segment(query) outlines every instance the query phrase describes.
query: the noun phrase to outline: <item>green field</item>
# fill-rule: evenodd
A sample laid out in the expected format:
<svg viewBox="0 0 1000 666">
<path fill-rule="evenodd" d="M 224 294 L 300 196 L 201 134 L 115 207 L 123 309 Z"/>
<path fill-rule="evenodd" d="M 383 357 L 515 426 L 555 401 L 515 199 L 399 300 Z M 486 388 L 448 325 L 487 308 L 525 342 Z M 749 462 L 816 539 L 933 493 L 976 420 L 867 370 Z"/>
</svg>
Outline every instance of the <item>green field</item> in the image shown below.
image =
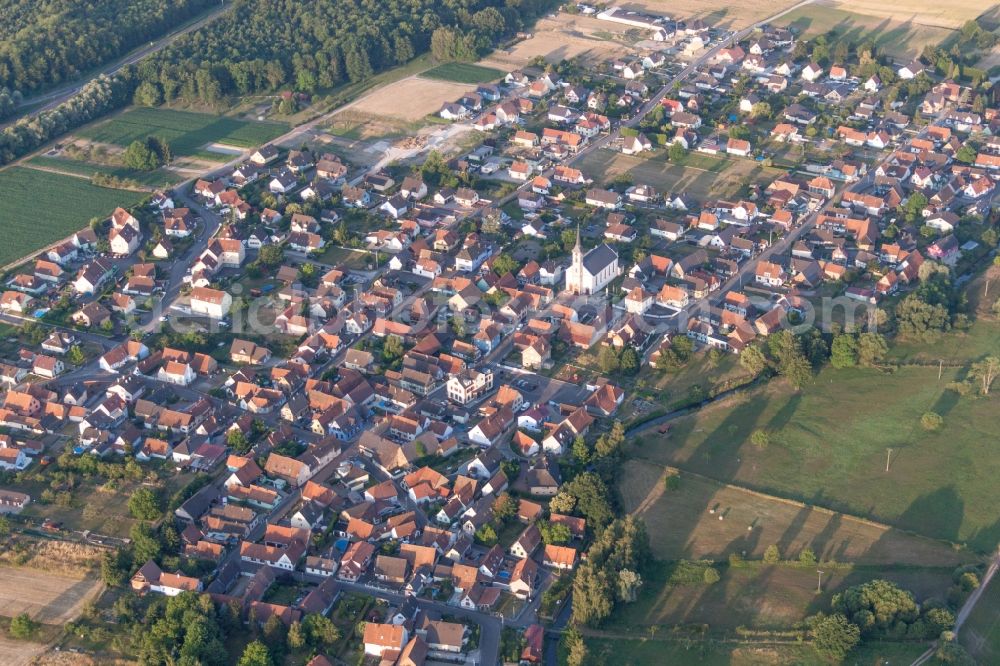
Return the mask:
<svg viewBox="0 0 1000 666">
<path fill-rule="evenodd" d="M 1000 267 L 989 267 L 986 272 L 969 282 L 963 291 L 968 303 L 968 310 L 974 321 L 967 330 L 953 331 L 930 342 L 916 341 L 896 341 L 890 349 L 890 358 L 903 363 L 917 363 L 934 364 L 942 361 L 946 364 L 963 364 L 978 360 L 982 357 L 1000 352 L 1000 316 L 993 313 L 992 308 L 1000 296 L 997 286 L 1000 282 Z"/>
<path fill-rule="evenodd" d="M 421 74 L 422 77 L 460 83 L 475 84 L 495 81 L 503 77 L 506 73 L 498 69 L 467 63 L 454 62 L 439 65 Z"/>
<path fill-rule="evenodd" d="M 874 520 L 936 538 L 965 543 L 979 552 L 991 551 L 1000 539 L 1000 524 L 995 509 L 1000 490 L 989 462 L 995 455 L 997 397 L 960 399 L 944 386 L 958 377 L 960 370 L 946 368 L 940 381 L 937 367 L 904 367 L 891 374 L 866 369 L 824 370 L 798 393 L 781 381 L 714 404 L 693 415 L 677 420 L 666 439 L 653 428 L 642 434 L 642 446 L 630 450 L 634 457 L 691 471 L 720 480 Z M 920 416 L 930 410 L 944 416 L 944 426 L 939 432 L 927 432 L 920 427 Z M 771 435 L 771 443 L 761 450 L 748 441 L 754 429 L 766 429 Z M 885 471 L 888 448 L 892 449 L 890 472 Z"/>
<path fill-rule="evenodd" d="M 966 363 L 977 360 L 989 354 L 997 354 L 1000 349 L 1000 334 L 997 321 L 978 320 L 966 331 L 951 333 L 931 342 L 910 341 L 897 343 L 890 348 L 890 358 L 903 363 L 918 363 L 935 364 L 942 360 L 945 364 Z"/>
<path fill-rule="evenodd" d="M 0 215 L 6 241 L 0 248 L 0 265 L 4 265 L 61 239 L 85 227 L 91 218 L 108 216 L 116 206 L 130 207 L 146 197 L 144 193 L 95 187 L 84 179 L 19 167 L 14 167 L 0 171 Z"/>
<path fill-rule="evenodd" d="M 159 169 L 149 172 L 140 172 L 121 167 L 105 165 L 82 161 L 42 155 L 37 155 L 27 160 L 27 166 L 60 171 L 65 173 L 76 174 L 89 178 L 97 173 L 102 173 L 119 178 L 136 180 L 140 185 L 154 187 L 163 187 L 180 181 L 184 177 L 164 169 Z"/>
<path fill-rule="evenodd" d="M 901 567 L 823 567 L 822 593 L 816 594 L 818 575 L 814 566 L 746 564 L 736 569 L 724 564 L 718 568 L 722 578 L 716 583 L 672 581 L 671 576 L 678 564 L 659 562 L 643 573 L 643 586 L 635 603 L 619 605 L 605 627 L 622 633 L 639 636 L 648 635 L 648 626 L 690 626 L 707 625 L 712 636 L 730 635 L 740 627 L 761 631 L 789 630 L 809 616 L 828 609 L 833 595 L 849 587 L 877 578 L 887 579 L 914 593 L 918 600 L 933 598 L 944 599 L 952 582 L 952 568 L 936 569 Z M 684 567 L 700 577 L 703 566 L 685 563 Z"/>
<path fill-rule="evenodd" d="M 133 141 L 156 135 L 167 140 L 174 155 L 181 157 L 192 156 L 215 161 L 227 161 L 233 157 L 222 153 L 214 153 L 204 149 L 208 144 L 217 143 L 238 148 L 250 148 L 264 144 L 287 132 L 289 128 L 285 123 L 245 121 L 223 116 L 159 108 L 134 108 L 103 122 L 89 126 L 76 133 L 78 136 L 102 143 L 126 146 Z"/>
<path fill-rule="evenodd" d="M 900 7 L 900 18 L 905 20 L 892 20 L 845 10 L 824 4 L 811 4 L 795 9 L 776 20 L 775 24 L 793 28 L 804 38 L 810 38 L 836 29 L 840 38 L 857 43 L 872 39 L 880 50 L 897 57 L 917 57 L 927 44 L 938 44 L 954 33 L 950 29 L 909 20 L 909 13 Z"/>
<path fill-rule="evenodd" d="M 665 492 L 664 479 L 666 470 L 647 461 L 631 460 L 624 464 L 618 488 L 624 510 L 642 517 L 649 530 L 653 555 L 664 562 L 683 559 L 724 561 L 734 552 L 751 559 L 761 559 L 767 546 L 777 545 L 784 559 L 795 559 L 807 547 L 823 561 L 833 560 L 863 565 L 897 565 L 951 568 L 977 559 L 969 553 L 957 551 L 944 542 L 914 535 L 842 514 L 832 512 L 730 486 L 686 472 L 681 472 L 678 487 Z"/>
<path fill-rule="evenodd" d="M 978 662 L 984 664 L 994 664 L 1000 662 L 1000 586 L 994 578 L 985 590 L 976 605 L 959 632 L 960 641 Z"/>
<path fill-rule="evenodd" d="M 734 645 L 705 641 L 663 640 L 664 632 L 657 635 L 657 639 L 638 639 L 630 640 L 590 637 L 586 639 L 592 659 L 589 663 L 611 666 L 645 666 L 649 664 L 682 664 L 696 666 L 829 666 L 832 662 L 819 656 L 811 646 L 759 644 Z M 885 643 L 863 646 L 853 651 L 844 663 L 862 666 L 877 666 L 909 664 L 927 648 L 923 643 Z"/>
</svg>

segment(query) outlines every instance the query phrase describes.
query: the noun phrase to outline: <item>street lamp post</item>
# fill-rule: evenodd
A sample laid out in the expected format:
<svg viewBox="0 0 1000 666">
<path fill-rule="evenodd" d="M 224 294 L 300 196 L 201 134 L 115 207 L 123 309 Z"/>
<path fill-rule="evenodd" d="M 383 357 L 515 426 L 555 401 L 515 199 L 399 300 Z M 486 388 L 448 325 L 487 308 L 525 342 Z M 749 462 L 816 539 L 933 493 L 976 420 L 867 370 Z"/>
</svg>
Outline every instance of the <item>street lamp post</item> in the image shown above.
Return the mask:
<svg viewBox="0 0 1000 666">
<path fill-rule="evenodd" d="M 822 576 L 824 572 L 820 570 L 817 570 L 818 577 L 817 584 L 817 588 L 816 592 L 817 594 L 821 593 L 821 586 Z"/>
</svg>

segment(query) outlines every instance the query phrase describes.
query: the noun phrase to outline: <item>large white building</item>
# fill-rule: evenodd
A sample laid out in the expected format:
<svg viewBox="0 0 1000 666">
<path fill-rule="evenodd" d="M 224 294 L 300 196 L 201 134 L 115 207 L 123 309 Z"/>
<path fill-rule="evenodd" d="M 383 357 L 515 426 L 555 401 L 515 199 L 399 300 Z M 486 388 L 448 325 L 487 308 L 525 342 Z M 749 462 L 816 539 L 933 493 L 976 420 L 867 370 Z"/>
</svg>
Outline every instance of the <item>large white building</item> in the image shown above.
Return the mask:
<svg viewBox="0 0 1000 666">
<path fill-rule="evenodd" d="M 228 314 L 232 306 L 232 299 L 229 293 L 205 287 L 196 287 L 191 290 L 190 308 L 192 313 L 203 315 L 213 319 L 222 319 Z"/>
<path fill-rule="evenodd" d="M 447 383 L 447 395 L 452 401 L 462 405 L 466 405 L 483 395 L 493 387 L 493 373 L 491 369 L 487 369 L 483 372 L 472 369 L 468 369 L 460 374 L 451 376 Z"/>
<path fill-rule="evenodd" d="M 621 272 L 617 253 L 608 245 L 603 243 L 584 254 L 580 242 L 580 235 L 578 231 L 576 244 L 572 253 L 572 263 L 566 271 L 566 291 L 575 294 L 592 294 L 598 292 L 618 276 Z"/>
</svg>

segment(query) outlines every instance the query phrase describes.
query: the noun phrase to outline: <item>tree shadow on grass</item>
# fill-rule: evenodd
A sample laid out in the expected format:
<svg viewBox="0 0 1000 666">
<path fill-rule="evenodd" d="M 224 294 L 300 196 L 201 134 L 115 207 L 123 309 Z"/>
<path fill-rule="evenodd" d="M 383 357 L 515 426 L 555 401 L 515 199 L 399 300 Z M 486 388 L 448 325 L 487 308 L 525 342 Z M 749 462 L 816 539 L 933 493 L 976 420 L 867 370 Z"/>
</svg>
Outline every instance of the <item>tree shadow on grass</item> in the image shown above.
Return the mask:
<svg viewBox="0 0 1000 666">
<path fill-rule="evenodd" d="M 947 486 L 925 494 L 914 500 L 897 522 L 902 528 L 930 536 L 955 542 L 959 540 L 960 528 L 964 518 L 964 501 L 959 495 L 954 486 Z M 885 492 L 892 492 L 891 488 L 887 487 Z"/>
<path fill-rule="evenodd" d="M 732 407 L 725 417 L 712 432 L 707 435 L 690 457 L 688 464 L 701 473 L 705 473 L 719 480 L 732 481 L 742 465 L 742 458 L 738 455 L 740 449 L 760 423 L 760 418 L 766 409 L 769 399 L 761 395 L 754 395 L 747 400 Z"/>
<path fill-rule="evenodd" d="M 767 427 L 770 431 L 778 432 L 788 425 L 800 406 L 802 399 L 802 393 L 796 392 L 787 401 L 768 422 Z"/>
<path fill-rule="evenodd" d="M 944 390 L 931 408 L 932 411 L 942 416 L 948 415 L 961 399 L 957 392 L 950 390 Z"/>
<path fill-rule="evenodd" d="M 986 527 L 977 529 L 968 539 L 967 543 L 969 547 L 978 552 L 987 553 L 995 552 L 1000 541 L 1000 519 L 999 519 L 991 525 Z"/>
<path fill-rule="evenodd" d="M 788 524 L 776 544 L 783 558 L 791 559 L 794 555 L 790 549 L 796 538 L 805 526 L 812 512 L 811 507 L 801 507 L 796 513 L 794 517 Z"/>
</svg>

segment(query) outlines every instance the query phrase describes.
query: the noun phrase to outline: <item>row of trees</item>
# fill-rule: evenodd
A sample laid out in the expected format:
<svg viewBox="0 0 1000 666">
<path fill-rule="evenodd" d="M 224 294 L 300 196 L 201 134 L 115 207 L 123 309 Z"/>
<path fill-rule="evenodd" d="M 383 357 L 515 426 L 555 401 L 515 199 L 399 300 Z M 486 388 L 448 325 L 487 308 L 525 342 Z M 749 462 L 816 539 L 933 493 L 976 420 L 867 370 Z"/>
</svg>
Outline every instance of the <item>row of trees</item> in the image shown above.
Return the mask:
<svg viewBox="0 0 1000 666">
<path fill-rule="evenodd" d="M 829 345 L 819 330 L 812 328 L 798 335 L 787 329 L 782 330 L 768 337 L 764 349 L 754 345 L 748 346 L 741 352 L 740 359 L 741 366 L 756 376 L 766 370 L 772 371 L 788 379 L 797 389 L 811 379 L 813 370 L 820 367 L 829 357 Z"/>
<path fill-rule="evenodd" d="M 550 500 L 549 509 L 556 513 L 581 515 L 587 519 L 588 526 L 596 532 L 601 530 L 613 520 L 615 513 L 608 486 L 600 476 L 593 472 L 583 472 L 561 486 L 558 493 Z"/>
<path fill-rule="evenodd" d="M 635 601 L 642 584 L 640 573 L 650 558 L 648 536 L 642 520 L 630 515 L 623 519 L 615 520 L 597 536 L 588 553 L 588 559 L 578 567 L 573 584 L 573 623 L 580 625 L 598 625 L 609 617 L 617 603 L 627 603 Z"/>
<path fill-rule="evenodd" d="M 213 0 L 128 0 L 94 0 L 84 3 L 73 0 L 40 0 L 28 3 L 5 0 L 0 6 L 4 21 L 0 31 L 0 87 L 28 92 L 75 79 L 88 70 L 99 66 L 162 34 L 215 4 Z"/>
<path fill-rule="evenodd" d="M 834 368 L 844 368 L 859 365 L 871 367 L 877 366 L 888 352 L 888 345 L 884 336 L 875 332 L 857 333 L 850 331 L 834 335 L 831 342 L 817 329 L 811 328 L 797 335 L 790 330 L 784 329 L 768 337 L 764 346 L 751 345 L 743 349 L 740 355 L 740 365 L 755 376 L 765 372 L 772 372 L 787 378 L 797 389 L 810 380 L 814 371 L 828 360 Z"/>
<path fill-rule="evenodd" d="M 54 108 L 31 117 L 24 118 L 0 131 L 0 164 L 4 164 L 37 149 L 49 141 L 127 104 L 132 95 L 132 83 L 126 76 L 116 75 L 112 77 L 102 76 L 87 83 L 77 95 Z"/>
</svg>

